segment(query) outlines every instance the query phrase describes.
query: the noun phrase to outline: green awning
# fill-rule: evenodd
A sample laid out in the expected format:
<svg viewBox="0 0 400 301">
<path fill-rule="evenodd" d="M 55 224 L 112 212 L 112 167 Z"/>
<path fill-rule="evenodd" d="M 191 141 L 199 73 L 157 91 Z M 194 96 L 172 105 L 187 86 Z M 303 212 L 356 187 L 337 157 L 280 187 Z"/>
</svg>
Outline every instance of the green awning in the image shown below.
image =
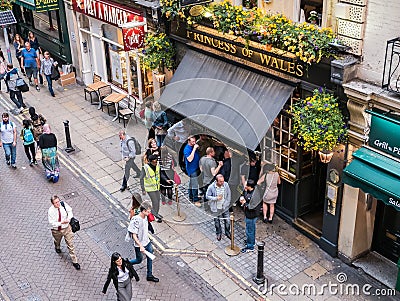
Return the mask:
<svg viewBox="0 0 400 301">
<path fill-rule="evenodd" d="M 343 182 L 351 186 L 359 188 L 385 203 L 387 205 L 393 206 L 398 211 L 400 211 L 400 162 L 378 153 L 368 148 L 363 147 L 353 153 L 353 161 L 344 169 Z"/>
<path fill-rule="evenodd" d="M 35 6 L 35 1 L 33 0 L 16 0 L 15 3 L 17 5 L 19 5 L 28 9 L 35 11 L 36 7 Z"/>
</svg>

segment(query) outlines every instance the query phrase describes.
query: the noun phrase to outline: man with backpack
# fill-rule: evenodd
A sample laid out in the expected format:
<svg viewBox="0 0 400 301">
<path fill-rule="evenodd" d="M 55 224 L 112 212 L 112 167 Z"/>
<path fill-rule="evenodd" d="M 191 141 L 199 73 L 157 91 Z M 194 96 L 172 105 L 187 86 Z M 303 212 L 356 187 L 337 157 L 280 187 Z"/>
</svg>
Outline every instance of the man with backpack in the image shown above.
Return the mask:
<svg viewBox="0 0 400 301">
<path fill-rule="evenodd" d="M 119 130 L 119 136 L 121 143 L 121 149 L 122 157 L 125 162 L 125 171 L 123 180 L 122 185 L 120 189 L 121 192 L 125 191 L 128 186 L 127 182 L 128 182 L 130 175 L 130 170 L 133 169 L 136 173 L 135 178 L 139 178 L 141 172 L 139 168 L 134 161 L 137 154 L 141 153 L 140 145 L 135 138 L 129 137 L 124 130 Z"/>
<path fill-rule="evenodd" d="M 16 126 L 13 122 L 9 120 L 9 114 L 5 112 L 2 115 L 2 121 L 0 124 L 0 130 L 1 134 L 0 147 L 4 147 L 5 156 L 7 165 L 11 165 L 12 168 L 16 169 L 16 151 L 17 135 Z"/>
</svg>

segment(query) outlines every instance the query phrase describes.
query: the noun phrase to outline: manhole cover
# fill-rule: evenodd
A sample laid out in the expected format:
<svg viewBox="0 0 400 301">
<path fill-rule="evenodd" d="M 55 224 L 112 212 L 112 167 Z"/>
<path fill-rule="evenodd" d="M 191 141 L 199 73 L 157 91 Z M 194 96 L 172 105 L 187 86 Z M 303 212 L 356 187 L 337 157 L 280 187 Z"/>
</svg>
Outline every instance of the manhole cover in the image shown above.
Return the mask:
<svg viewBox="0 0 400 301">
<path fill-rule="evenodd" d="M 25 289 L 30 288 L 30 285 L 28 281 L 18 281 L 17 284 L 20 289 Z"/>
<path fill-rule="evenodd" d="M 27 301 L 41 301 L 42 299 L 40 297 L 32 295 L 33 296 L 29 296 L 27 299 Z"/>
<path fill-rule="evenodd" d="M 68 200 L 76 197 L 79 196 L 78 192 L 71 192 L 63 195 L 62 196 L 64 200 Z"/>
</svg>

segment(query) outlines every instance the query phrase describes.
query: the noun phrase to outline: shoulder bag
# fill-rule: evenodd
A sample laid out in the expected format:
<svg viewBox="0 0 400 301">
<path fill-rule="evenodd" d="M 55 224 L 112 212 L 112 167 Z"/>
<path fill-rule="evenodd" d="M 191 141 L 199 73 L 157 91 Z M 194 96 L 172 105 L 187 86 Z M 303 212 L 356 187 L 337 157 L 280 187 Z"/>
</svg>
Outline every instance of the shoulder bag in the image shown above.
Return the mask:
<svg viewBox="0 0 400 301">
<path fill-rule="evenodd" d="M 24 92 L 25 92 L 29 91 L 29 87 L 24 80 L 25 79 L 19 78 L 17 78 L 16 81 L 16 87 L 19 91 Z"/>
<path fill-rule="evenodd" d="M 74 217 L 73 216 L 70 220 L 70 223 L 69 223 L 71 227 L 73 233 L 74 233 L 80 230 L 80 224 L 78 220 Z M 67 217 L 68 215 L 68 213 L 65 206 L 64 202 L 60 202 L 60 203 L 64 208 L 64 209 L 67 213 Z"/>
</svg>

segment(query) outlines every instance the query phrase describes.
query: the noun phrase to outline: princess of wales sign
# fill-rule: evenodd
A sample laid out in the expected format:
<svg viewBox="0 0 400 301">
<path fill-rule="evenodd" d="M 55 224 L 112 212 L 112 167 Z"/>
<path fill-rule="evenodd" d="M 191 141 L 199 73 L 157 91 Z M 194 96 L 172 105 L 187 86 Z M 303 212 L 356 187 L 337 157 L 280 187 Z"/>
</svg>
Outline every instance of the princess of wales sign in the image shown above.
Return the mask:
<svg viewBox="0 0 400 301">
<path fill-rule="evenodd" d="M 122 27 L 122 31 L 124 43 L 124 50 L 127 51 L 143 47 L 145 30 L 143 25 L 131 28 L 124 28 L 123 26 L 127 23 L 142 23 L 146 20 L 139 11 L 120 6 L 111 2 L 100 0 L 73 0 L 72 2 L 74 11 L 84 14 L 110 24 L 118 27 Z"/>
</svg>

